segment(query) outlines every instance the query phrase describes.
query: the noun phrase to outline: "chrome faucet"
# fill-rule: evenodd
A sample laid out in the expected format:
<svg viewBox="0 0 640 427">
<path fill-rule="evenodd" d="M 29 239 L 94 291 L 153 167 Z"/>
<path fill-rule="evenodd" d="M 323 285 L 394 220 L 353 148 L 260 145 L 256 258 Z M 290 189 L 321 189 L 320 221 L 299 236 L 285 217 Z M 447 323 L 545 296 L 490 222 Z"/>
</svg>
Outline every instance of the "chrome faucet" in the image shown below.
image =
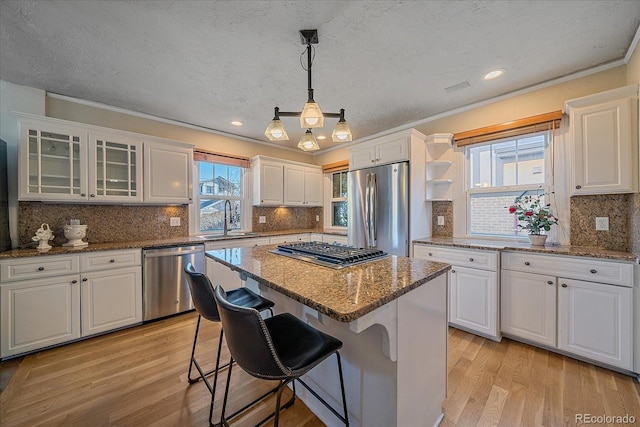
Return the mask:
<svg viewBox="0 0 640 427">
<path fill-rule="evenodd" d="M 224 203 L 224 217 L 223 236 L 227 236 L 229 229 L 229 220 L 231 220 L 233 215 L 230 201 L 227 198 Z M 227 205 L 229 208 L 229 218 L 228 220 L 227 213 Z"/>
</svg>

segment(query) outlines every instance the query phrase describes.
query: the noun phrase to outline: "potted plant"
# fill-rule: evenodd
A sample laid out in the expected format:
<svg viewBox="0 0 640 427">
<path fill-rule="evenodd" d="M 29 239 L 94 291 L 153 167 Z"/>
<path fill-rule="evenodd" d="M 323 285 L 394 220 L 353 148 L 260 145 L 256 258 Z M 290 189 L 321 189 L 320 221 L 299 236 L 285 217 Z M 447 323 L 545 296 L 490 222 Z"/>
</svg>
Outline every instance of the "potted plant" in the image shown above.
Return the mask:
<svg viewBox="0 0 640 427">
<path fill-rule="evenodd" d="M 544 246 L 547 236 L 541 233 L 550 231 L 551 226 L 558 223 L 558 218 L 551 214 L 550 209 L 550 204 L 545 202 L 544 197 L 553 193 L 541 193 L 539 191 L 534 195 L 522 195 L 516 198 L 511 206 L 508 207 L 510 213 L 515 214 L 519 222 L 517 226 L 519 230 L 528 230 L 528 235 L 532 245 Z"/>
</svg>

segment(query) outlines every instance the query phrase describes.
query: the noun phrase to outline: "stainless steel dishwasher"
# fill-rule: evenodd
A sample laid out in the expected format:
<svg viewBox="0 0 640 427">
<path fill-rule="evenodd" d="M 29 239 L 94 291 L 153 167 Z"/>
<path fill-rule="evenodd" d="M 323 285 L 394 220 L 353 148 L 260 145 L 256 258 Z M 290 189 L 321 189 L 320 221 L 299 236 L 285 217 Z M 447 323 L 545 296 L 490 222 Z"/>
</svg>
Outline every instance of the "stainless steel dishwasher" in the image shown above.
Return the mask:
<svg viewBox="0 0 640 427">
<path fill-rule="evenodd" d="M 196 245 L 175 246 L 143 249 L 143 322 L 179 313 L 193 309 L 193 305 L 191 299 L 184 268 L 190 261 L 197 271 L 205 272 L 204 244 Z"/>
</svg>

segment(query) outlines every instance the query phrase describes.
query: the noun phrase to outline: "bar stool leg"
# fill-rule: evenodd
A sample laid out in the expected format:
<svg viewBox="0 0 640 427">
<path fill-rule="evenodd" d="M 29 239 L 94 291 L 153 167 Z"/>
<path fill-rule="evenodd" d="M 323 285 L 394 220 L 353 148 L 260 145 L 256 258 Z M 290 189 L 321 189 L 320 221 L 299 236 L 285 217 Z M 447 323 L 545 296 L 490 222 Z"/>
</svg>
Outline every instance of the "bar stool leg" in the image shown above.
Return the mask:
<svg viewBox="0 0 640 427">
<path fill-rule="evenodd" d="M 196 379 L 192 378 L 191 375 L 192 370 L 195 360 L 195 353 L 200 323 L 201 319 L 201 315 L 198 315 L 195 332 L 192 350 L 189 368 L 188 373 L 188 380 L 189 384 L 192 384 L 200 380 L 200 376 Z"/>
</svg>

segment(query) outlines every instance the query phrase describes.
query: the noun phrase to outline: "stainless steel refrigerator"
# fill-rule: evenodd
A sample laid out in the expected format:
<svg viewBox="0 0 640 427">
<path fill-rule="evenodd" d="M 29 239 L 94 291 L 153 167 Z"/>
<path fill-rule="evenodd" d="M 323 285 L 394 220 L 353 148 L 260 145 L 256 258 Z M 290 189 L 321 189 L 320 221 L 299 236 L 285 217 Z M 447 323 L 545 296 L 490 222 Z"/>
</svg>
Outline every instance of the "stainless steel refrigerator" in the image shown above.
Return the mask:
<svg viewBox="0 0 640 427">
<path fill-rule="evenodd" d="M 403 162 L 348 172 L 348 237 L 349 245 L 358 247 L 375 248 L 382 250 L 392 255 L 408 256 L 409 252 L 409 166 L 408 162 Z"/>
</svg>

